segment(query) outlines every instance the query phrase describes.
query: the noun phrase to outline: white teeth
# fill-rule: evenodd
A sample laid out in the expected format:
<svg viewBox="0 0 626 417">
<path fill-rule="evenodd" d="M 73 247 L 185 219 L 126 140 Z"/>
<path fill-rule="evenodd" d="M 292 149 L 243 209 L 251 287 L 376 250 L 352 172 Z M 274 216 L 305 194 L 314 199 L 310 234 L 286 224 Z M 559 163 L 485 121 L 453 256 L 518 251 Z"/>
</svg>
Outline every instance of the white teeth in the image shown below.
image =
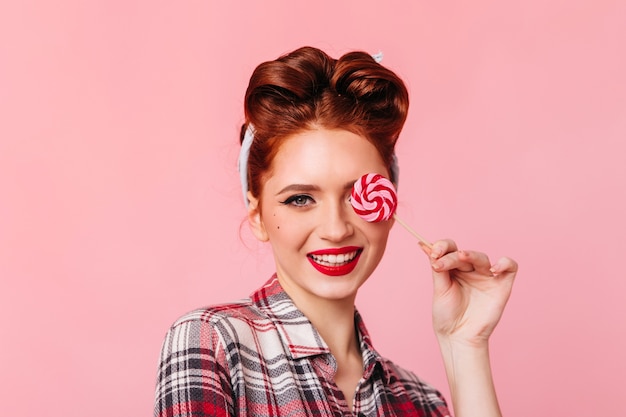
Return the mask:
<svg viewBox="0 0 626 417">
<path fill-rule="evenodd" d="M 358 251 L 354 251 L 349 253 L 336 255 L 332 254 L 315 255 L 311 255 L 311 257 L 315 262 L 325 266 L 331 266 L 329 267 L 338 266 L 352 261 L 355 257 Z"/>
</svg>

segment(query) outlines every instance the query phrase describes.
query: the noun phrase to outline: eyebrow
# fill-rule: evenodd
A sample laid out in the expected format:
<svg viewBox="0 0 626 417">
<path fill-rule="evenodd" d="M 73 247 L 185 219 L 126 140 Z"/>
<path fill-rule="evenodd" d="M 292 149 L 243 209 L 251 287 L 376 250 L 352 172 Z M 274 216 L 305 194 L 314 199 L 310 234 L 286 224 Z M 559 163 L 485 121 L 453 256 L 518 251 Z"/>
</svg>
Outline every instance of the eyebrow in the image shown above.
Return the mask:
<svg viewBox="0 0 626 417">
<path fill-rule="evenodd" d="M 320 187 L 316 185 L 310 184 L 290 184 L 279 191 L 276 195 L 280 195 L 287 192 L 306 192 L 319 191 Z M 356 180 L 350 181 L 344 184 L 343 189 L 348 190 L 352 188 Z"/>
</svg>

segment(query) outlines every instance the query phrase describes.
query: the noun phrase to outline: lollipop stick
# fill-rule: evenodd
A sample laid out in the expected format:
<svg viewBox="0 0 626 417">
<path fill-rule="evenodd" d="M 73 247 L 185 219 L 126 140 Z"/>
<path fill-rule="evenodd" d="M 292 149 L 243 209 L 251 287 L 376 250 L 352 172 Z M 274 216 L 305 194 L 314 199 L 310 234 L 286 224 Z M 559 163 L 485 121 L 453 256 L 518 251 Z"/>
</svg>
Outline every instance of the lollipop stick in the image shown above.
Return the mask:
<svg viewBox="0 0 626 417">
<path fill-rule="evenodd" d="M 398 217 L 396 213 L 393 216 L 396 221 L 401 225 L 410 233 L 414 236 L 421 242 L 429 248 L 432 249 L 432 244 L 429 242 L 422 236 L 414 230 L 406 223 Z"/>
</svg>

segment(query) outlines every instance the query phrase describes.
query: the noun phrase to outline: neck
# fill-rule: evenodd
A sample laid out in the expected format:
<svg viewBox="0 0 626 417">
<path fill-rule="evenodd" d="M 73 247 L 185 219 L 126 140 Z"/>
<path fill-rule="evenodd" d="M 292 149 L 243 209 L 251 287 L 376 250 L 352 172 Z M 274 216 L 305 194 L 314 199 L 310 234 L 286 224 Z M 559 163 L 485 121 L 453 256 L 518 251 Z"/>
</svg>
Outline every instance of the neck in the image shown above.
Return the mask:
<svg viewBox="0 0 626 417">
<path fill-rule="evenodd" d="M 343 358 L 356 353 L 361 353 L 358 345 L 354 319 L 354 304 L 352 301 L 349 306 L 333 305 L 329 305 L 309 311 L 302 311 L 307 316 L 321 336 L 330 348 L 331 352 L 339 362 Z"/>
<path fill-rule="evenodd" d="M 316 297 L 304 296 L 294 292 L 284 286 L 282 287 L 292 299 L 294 303 L 298 308 L 311 322 L 322 338 L 328 346 L 332 354 L 339 360 L 348 356 L 357 353 L 360 355 L 360 350 L 357 339 L 354 318 L 354 297 L 338 300 L 330 300 Z"/>
</svg>

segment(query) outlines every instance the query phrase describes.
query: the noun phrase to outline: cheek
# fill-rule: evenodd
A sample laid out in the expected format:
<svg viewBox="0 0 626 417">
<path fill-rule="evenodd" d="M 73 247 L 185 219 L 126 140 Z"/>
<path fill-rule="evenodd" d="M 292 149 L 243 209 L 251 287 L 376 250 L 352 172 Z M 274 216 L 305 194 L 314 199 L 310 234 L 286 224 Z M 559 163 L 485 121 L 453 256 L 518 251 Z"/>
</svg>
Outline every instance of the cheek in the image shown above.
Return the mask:
<svg viewBox="0 0 626 417">
<path fill-rule="evenodd" d="M 376 251 L 380 252 L 378 256 L 382 257 L 388 240 L 391 224 L 369 224 L 368 230 L 366 231 L 368 240 L 371 245 L 376 248 Z"/>
<path fill-rule="evenodd" d="M 280 210 L 271 211 L 270 209 L 264 219 L 264 224 L 270 240 L 276 245 L 285 246 L 289 246 L 295 248 L 300 248 L 308 242 L 313 232 L 314 226 L 308 217 L 301 214 L 295 214 Z"/>
<path fill-rule="evenodd" d="M 263 222 L 267 231 L 270 233 L 280 229 L 281 223 L 275 212 L 269 211 L 264 211 L 263 218 Z"/>
<path fill-rule="evenodd" d="M 295 222 L 291 221 L 283 215 L 274 211 L 270 211 L 266 212 L 270 215 L 264 215 L 264 224 L 266 229 L 270 236 L 270 239 L 279 239 L 283 240 L 287 238 L 288 239 L 290 234 L 293 234 L 294 230 L 293 231 Z"/>
</svg>

